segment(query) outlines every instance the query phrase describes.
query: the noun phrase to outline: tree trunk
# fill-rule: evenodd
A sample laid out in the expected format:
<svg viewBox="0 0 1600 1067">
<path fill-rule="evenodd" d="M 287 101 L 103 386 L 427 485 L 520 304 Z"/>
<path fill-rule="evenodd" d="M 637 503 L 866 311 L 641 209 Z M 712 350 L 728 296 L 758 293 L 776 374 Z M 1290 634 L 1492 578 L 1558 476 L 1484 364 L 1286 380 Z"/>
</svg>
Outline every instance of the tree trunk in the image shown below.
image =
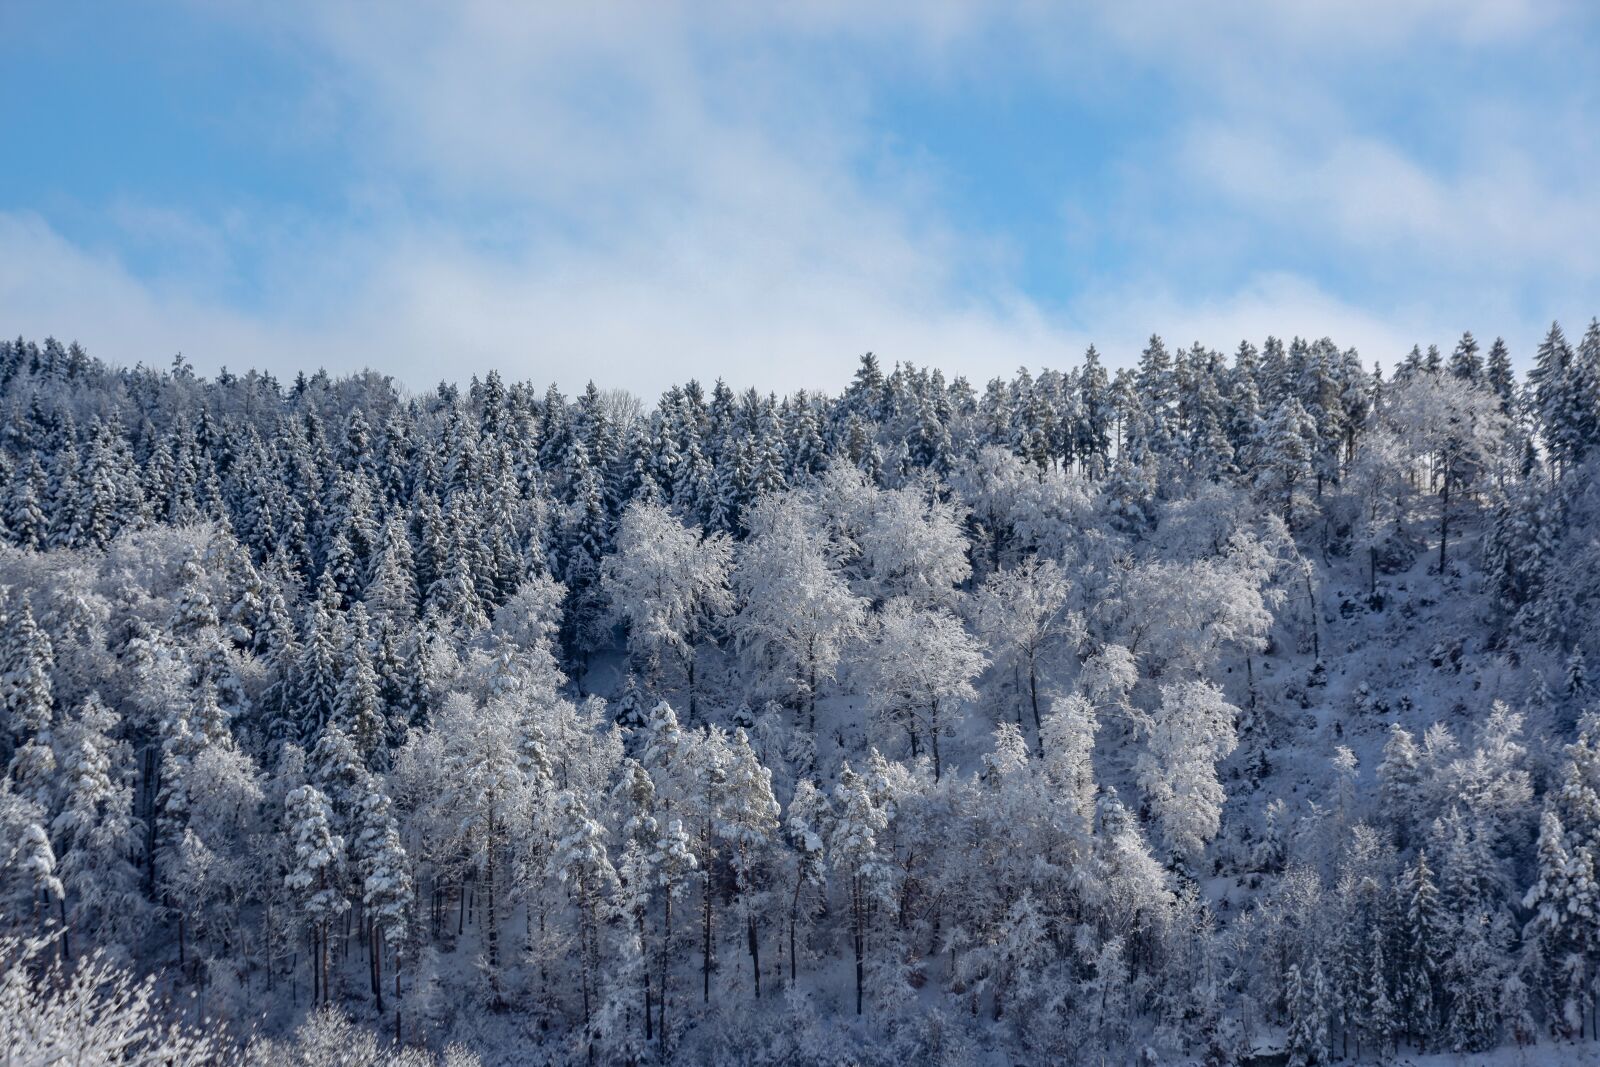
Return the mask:
<svg viewBox="0 0 1600 1067">
<path fill-rule="evenodd" d="M 703 1001 L 708 1003 L 709 999 L 712 947 L 712 913 L 713 909 L 712 898 L 713 889 L 709 869 L 704 877 L 703 910 L 703 956 L 702 965 L 703 987 Z"/>
<path fill-rule="evenodd" d="M 381 1015 L 384 1010 L 382 987 L 381 960 L 382 950 L 376 935 L 376 927 L 370 935 L 371 948 L 370 952 L 372 963 L 371 973 L 375 1000 L 376 1011 Z"/>
<path fill-rule="evenodd" d="M 808 725 L 813 738 L 816 730 L 816 688 L 817 684 L 815 656 L 813 649 L 808 644 Z"/>
<path fill-rule="evenodd" d="M 650 1041 L 653 1037 L 652 986 L 647 951 L 645 908 L 641 906 L 637 919 L 641 952 L 645 962 L 641 969 L 643 973 L 643 993 L 644 997 L 643 1008 L 646 1041 Z"/>
<path fill-rule="evenodd" d="M 580 900 L 580 979 L 584 1019 L 586 1029 L 591 1020 L 590 971 L 590 928 L 592 924 L 591 909 L 585 889 Z"/>
<path fill-rule="evenodd" d="M 1020 672 L 1020 664 L 1013 662 L 1013 685 L 1016 697 L 1016 724 L 1020 733 L 1024 728 L 1024 722 L 1021 695 Z"/>
<path fill-rule="evenodd" d="M 1030 699 L 1033 719 L 1036 731 L 1039 755 L 1042 760 L 1045 754 L 1044 743 L 1042 733 L 1042 722 L 1038 696 L 1037 675 L 1036 665 L 1030 657 L 1029 673 Z"/>
<path fill-rule="evenodd" d="M 747 934 L 748 948 L 751 959 L 754 979 L 754 994 L 756 999 L 761 999 L 759 945 L 757 925 L 753 914 L 748 914 L 747 919 Z"/>
<path fill-rule="evenodd" d="M 155 800 L 159 787 L 159 762 L 156 758 L 156 747 L 152 745 L 145 748 L 144 771 L 146 822 L 146 889 L 148 899 L 153 903 L 157 903 L 156 888 L 156 850 L 157 840 L 155 810 Z"/>
<path fill-rule="evenodd" d="M 686 669 L 688 684 L 689 708 L 689 722 L 692 724 L 698 721 L 697 706 L 695 654 L 692 645 L 686 657 Z"/>
<path fill-rule="evenodd" d="M 798 920 L 800 898 L 803 882 L 803 874 L 797 877 L 794 893 L 791 900 L 789 930 L 789 947 L 791 970 L 791 986 L 797 985 L 797 935 L 796 931 Z"/>
<path fill-rule="evenodd" d="M 1451 478 L 1448 467 L 1442 480 L 1441 499 L 1439 570 L 1440 578 L 1444 579 L 1447 560 L 1447 552 Z"/>
<path fill-rule="evenodd" d="M 492 810 L 488 827 L 489 841 L 487 846 L 484 879 L 484 912 L 479 921 L 483 924 L 493 1005 L 498 1008 L 502 1006 L 499 979 L 500 956 L 496 898 L 496 865 L 495 826 Z"/>
<path fill-rule="evenodd" d="M 667 885 L 664 897 L 664 911 L 663 934 L 660 958 L 660 973 L 657 1028 L 661 1041 L 665 1044 L 667 1035 L 666 1018 L 669 985 L 670 949 L 672 934 L 672 887 Z"/>
<path fill-rule="evenodd" d="M 939 740 L 940 734 L 939 709 L 937 699 L 930 706 L 931 730 L 931 748 L 936 784 L 941 780 L 941 761 Z"/>
<path fill-rule="evenodd" d="M 856 985 L 856 1012 L 859 1017 L 863 1012 L 864 960 L 864 923 L 862 891 L 858 874 L 852 882 L 853 943 Z"/>
</svg>

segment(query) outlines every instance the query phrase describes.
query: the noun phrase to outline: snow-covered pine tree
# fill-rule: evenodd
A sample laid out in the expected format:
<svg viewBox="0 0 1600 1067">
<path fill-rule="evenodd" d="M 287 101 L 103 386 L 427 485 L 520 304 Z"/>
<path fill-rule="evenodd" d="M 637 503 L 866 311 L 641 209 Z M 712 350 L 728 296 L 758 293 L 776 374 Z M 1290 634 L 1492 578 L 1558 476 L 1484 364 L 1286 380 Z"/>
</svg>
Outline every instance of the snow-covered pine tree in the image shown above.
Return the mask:
<svg viewBox="0 0 1600 1067">
<path fill-rule="evenodd" d="M 365 607 L 358 601 L 349 612 L 349 626 L 343 658 L 344 668 L 337 691 L 333 720 L 345 729 L 365 765 L 376 768 L 383 764 L 387 754 L 386 743 L 389 732 L 388 709 L 384 706 L 378 675 L 373 661 L 371 636 Z"/>
<path fill-rule="evenodd" d="M 1286 1045 L 1291 1067 L 1311 1067 L 1328 1062 L 1330 1055 L 1329 1028 L 1328 1024 L 1330 993 L 1320 961 L 1314 958 L 1304 964 L 1292 964 L 1286 977 L 1289 1024 L 1286 1037 Z"/>
<path fill-rule="evenodd" d="M 292 864 L 284 879 L 285 886 L 294 894 L 300 917 L 310 938 L 310 959 L 314 977 L 312 997 L 313 1003 L 329 1002 L 329 945 L 333 921 L 348 909 L 349 901 L 338 888 L 342 877 L 344 840 L 332 830 L 332 817 L 327 799 L 315 786 L 307 784 L 294 789 L 285 799 L 285 830 L 291 842 Z"/>
<path fill-rule="evenodd" d="M 69 913 L 67 924 L 94 944 L 130 944 L 146 908 L 138 869 L 143 843 L 143 827 L 133 815 L 133 790 L 119 778 L 119 763 L 126 758 L 113 738 L 120 719 L 95 693 L 90 693 L 74 716 L 63 724 L 58 741 L 64 753 L 59 765 L 68 782 L 60 811 L 51 826 Z"/>
<path fill-rule="evenodd" d="M 1569 852 L 1567 834 L 1556 811 L 1548 806 L 1542 815 L 1537 846 L 1537 875 L 1522 904 L 1534 913 L 1523 936 L 1536 946 L 1544 982 L 1549 990 L 1551 1005 L 1548 1019 L 1553 1032 L 1568 1038 L 1582 1031 L 1587 1007 L 1587 955 L 1594 945 L 1596 924 L 1600 917 L 1600 893 L 1596 887 L 1595 859 L 1588 845 L 1580 843 Z"/>
<path fill-rule="evenodd" d="M 4 755 L 9 763 L 15 750 L 32 739 L 48 746 L 54 715 L 53 681 L 54 653 L 50 637 L 36 624 L 29 596 L 23 595 L 19 602 L 9 603 L 0 612 L 0 709 L 4 714 L 4 727 L 0 731 L 5 743 Z M 10 590 L 0 591 L 0 600 L 11 601 Z"/>
<path fill-rule="evenodd" d="M 339 683 L 342 676 L 343 618 L 338 609 L 340 595 L 330 576 L 325 574 L 319 584 L 317 596 L 307 612 L 304 634 L 286 691 L 287 709 L 295 724 L 294 737 L 302 744 L 313 745 L 326 724 L 333 719 L 337 711 Z"/>
<path fill-rule="evenodd" d="M 603 975 L 600 962 L 601 906 L 618 885 L 616 872 L 610 860 L 605 842 L 606 831 L 590 814 L 584 802 L 572 791 L 564 791 L 556 796 L 556 835 L 552 864 L 559 878 L 568 888 L 580 918 L 578 937 L 579 982 L 585 1026 L 589 1026 L 598 1003 Z"/>
<path fill-rule="evenodd" d="M 1440 980 L 1443 963 L 1454 947 L 1449 943 L 1447 924 L 1435 878 L 1424 850 L 1419 850 L 1415 861 L 1403 872 L 1397 886 L 1400 897 L 1396 991 L 1410 1037 L 1422 1049 L 1432 1048 L 1439 1028 Z"/>
<path fill-rule="evenodd" d="M 399 961 L 401 948 L 405 942 L 413 889 L 409 859 L 403 846 L 391 802 L 376 776 L 367 775 L 355 806 L 353 850 L 360 882 L 362 916 L 368 925 L 367 943 L 372 990 L 377 1012 L 383 1012 L 383 984 L 382 963 L 384 949 L 389 951 L 397 996 L 399 992 Z"/>
</svg>

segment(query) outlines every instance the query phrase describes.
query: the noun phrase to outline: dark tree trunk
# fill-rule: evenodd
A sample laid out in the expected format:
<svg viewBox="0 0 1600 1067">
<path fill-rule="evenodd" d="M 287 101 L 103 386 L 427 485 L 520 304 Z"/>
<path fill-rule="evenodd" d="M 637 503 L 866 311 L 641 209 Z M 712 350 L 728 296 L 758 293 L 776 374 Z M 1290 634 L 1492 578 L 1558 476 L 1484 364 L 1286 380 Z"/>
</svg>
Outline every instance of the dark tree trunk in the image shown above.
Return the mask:
<svg viewBox="0 0 1600 1067">
<path fill-rule="evenodd" d="M 814 651 L 808 647 L 808 723 L 811 734 L 815 735 L 816 727 L 817 677 Z"/>
<path fill-rule="evenodd" d="M 1045 752 L 1042 730 L 1042 722 L 1039 704 L 1036 665 L 1030 659 L 1029 673 L 1030 699 L 1033 719 L 1037 737 L 1039 757 L 1043 759 Z"/>
<path fill-rule="evenodd" d="M 703 907 L 703 955 L 702 966 L 703 988 L 703 1001 L 709 1003 L 709 993 L 712 953 L 712 919 L 713 907 L 712 898 L 713 888 L 711 882 L 710 872 L 708 871 L 704 880 Z"/>
<path fill-rule="evenodd" d="M 1442 580 L 1444 576 L 1447 562 L 1447 548 L 1449 532 L 1449 515 L 1451 479 L 1448 468 L 1442 481 L 1441 500 L 1440 531 L 1440 548 L 1438 569 Z"/>
<path fill-rule="evenodd" d="M 797 875 L 796 885 L 791 900 L 789 920 L 789 945 L 791 977 L 791 987 L 797 983 L 797 935 L 796 931 L 798 920 L 800 899 L 803 883 L 803 875 Z"/>
<path fill-rule="evenodd" d="M 689 707 L 689 720 L 691 724 L 698 722 L 696 682 L 696 667 L 694 651 L 692 645 L 687 655 L 686 666 L 688 685 Z"/>
<path fill-rule="evenodd" d="M 853 941 L 856 987 L 856 1012 L 859 1017 L 863 1012 L 864 963 L 864 923 L 862 889 L 859 883 L 859 876 L 855 876 L 852 885 Z"/>
<path fill-rule="evenodd" d="M 381 958 L 382 949 L 380 945 L 374 928 L 370 936 L 371 975 L 375 999 L 376 1010 L 380 1015 L 384 1010 L 383 996 L 382 989 Z"/>
<path fill-rule="evenodd" d="M 761 998 L 760 973 L 759 942 L 757 926 L 754 916 L 750 914 L 747 918 L 747 934 L 748 948 L 751 959 L 754 979 L 754 993 L 756 1000 Z"/>
<path fill-rule="evenodd" d="M 486 856 L 484 880 L 484 910 L 478 921 L 483 925 L 493 1005 L 498 1008 L 503 1006 L 500 989 L 500 953 L 496 898 L 496 870 L 495 825 L 491 814 L 489 825 L 489 843 L 486 849 Z"/>
<path fill-rule="evenodd" d="M 1024 728 L 1024 719 L 1021 699 L 1020 664 L 1013 663 L 1013 686 L 1017 696 L 1016 713 L 1016 724 L 1020 733 Z"/>
<path fill-rule="evenodd" d="M 667 1033 L 666 1021 L 669 983 L 670 950 L 672 935 L 672 903 L 671 886 L 664 895 L 664 912 L 662 945 L 659 964 L 660 970 L 657 1028 L 661 1041 L 665 1044 Z"/>
</svg>

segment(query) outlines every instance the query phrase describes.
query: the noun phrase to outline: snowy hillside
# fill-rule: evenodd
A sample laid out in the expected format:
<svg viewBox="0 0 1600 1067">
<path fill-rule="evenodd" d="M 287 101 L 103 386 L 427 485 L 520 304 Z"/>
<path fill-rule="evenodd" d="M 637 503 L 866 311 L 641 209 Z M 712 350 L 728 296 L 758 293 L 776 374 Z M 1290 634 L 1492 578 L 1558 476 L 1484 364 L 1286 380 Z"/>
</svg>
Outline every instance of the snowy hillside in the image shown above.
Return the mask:
<svg viewBox="0 0 1600 1067">
<path fill-rule="evenodd" d="M 1575 345 L 1555 326 L 1520 378 L 1503 343 L 1415 351 L 1385 374 L 1327 340 L 1170 351 L 1155 337 L 1131 369 L 1107 371 L 1091 347 L 1080 365 L 985 385 L 868 357 L 837 397 L 675 386 L 651 405 L 591 386 L 576 399 L 495 376 L 410 396 L 375 374 L 343 379 L 116 369 L 56 341 L 0 343 L 0 970 L 0 1044 L 30 1063 L 82 1049 L 92 1062 L 881 1064 L 1599 1063 L 1600 885 L 1600 329 L 1594 321 Z"/>
</svg>

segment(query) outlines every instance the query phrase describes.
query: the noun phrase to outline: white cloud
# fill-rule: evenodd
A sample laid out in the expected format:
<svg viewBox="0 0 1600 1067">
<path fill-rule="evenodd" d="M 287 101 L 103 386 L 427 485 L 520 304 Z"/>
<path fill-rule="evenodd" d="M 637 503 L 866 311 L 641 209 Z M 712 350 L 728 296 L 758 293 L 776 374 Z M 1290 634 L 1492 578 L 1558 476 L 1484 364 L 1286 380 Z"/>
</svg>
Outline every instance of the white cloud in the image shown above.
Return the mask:
<svg viewBox="0 0 1600 1067">
<path fill-rule="evenodd" d="M 52 332 L 82 340 L 92 352 L 164 366 L 179 349 L 206 374 L 221 365 L 293 368 L 320 365 L 348 372 L 371 364 L 417 387 L 491 369 L 575 389 L 590 378 L 650 395 L 690 375 L 773 389 L 843 387 L 861 350 L 874 349 L 887 361 L 908 360 L 983 381 L 1019 367 L 1067 366 L 1091 340 L 1115 363 L 1129 363 L 1152 331 L 1162 333 L 1173 346 L 1198 340 L 1226 351 L 1246 336 L 1258 342 L 1267 334 L 1330 336 L 1388 364 L 1417 340 L 1447 342 L 1461 327 L 1422 307 L 1375 315 L 1331 296 L 1303 277 L 1260 275 L 1226 295 L 1200 300 L 1155 284 L 1106 288 L 1083 298 L 1061 315 L 1048 315 L 1021 297 L 990 306 L 964 306 L 914 292 L 883 292 L 824 271 L 749 277 L 719 268 L 667 278 L 648 271 L 628 275 L 608 260 L 552 272 L 489 263 L 442 242 L 392 248 L 333 323 L 219 310 L 177 291 L 150 287 L 107 258 L 77 249 L 38 220 L 0 214 L 0 244 L 14 252 L 0 262 L 0 318 L 29 336 Z M 1538 335 L 1536 322 L 1509 334 L 1520 351 L 1530 351 Z"/>
<path fill-rule="evenodd" d="M 790 270 L 787 256 L 764 257 L 761 272 L 721 260 L 709 246 L 554 256 L 551 265 L 488 260 L 439 235 L 416 234 L 381 251 L 364 250 L 371 268 L 331 320 L 318 314 L 256 314 L 219 308 L 178 288 L 150 286 L 109 257 L 78 248 L 37 219 L 0 214 L 0 242 L 9 252 L 0 268 L 0 320 L 28 335 L 61 334 L 117 361 L 165 364 L 179 349 L 206 373 L 221 365 L 290 368 L 320 365 L 347 372 L 371 364 L 416 386 L 494 368 L 575 389 L 589 378 L 651 394 L 689 375 L 782 390 L 799 386 L 839 389 L 862 350 L 980 375 L 1005 372 L 1025 361 L 1065 361 L 1072 351 L 1025 301 L 1006 307 L 961 306 L 894 275 L 895 256 L 820 271 Z"/>
<path fill-rule="evenodd" d="M 304 136 L 336 141 L 363 161 L 347 178 L 347 217 L 309 220 L 269 214 L 204 221 L 167 205 L 117 205 L 118 220 L 141 240 L 185 247 L 190 270 L 138 277 L 110 251 L 76 246 L 39 218 L 0 214 L 0 321 L 25 333 L 75 335 L 108 359 L 164 362 L 180 348 L 200 366 L 378 367 L 418 386 L 491 368 L 574 389 L 588 378 L 650 394 L 689 375 L 777 389 L 842 386 L 862 350 L 982 378 L 1016 368 L 1072 362 L 1091 339 L 1114 361 L 1131 359 L 1150 331 L 1230 349 L 1243 336 L 1325 334 L 1386 362 L 1418 340 L 1445 342 L 1465 325 L 1486 333 L 1532 329 L 1498 276 L 1441 298 L 1440 277 L 1455 285 L 1467 253 L 1489 251 L 1517 267 L 1558 257 L 1576 292 L 1596 269 L 1571 236 L 1598 228 L 1594 193 L 1552 182 L 1546 162 L 1518 147 L 1451 175 L 1427 167 L 1347 114 L 1329 71 L 1307 77 L 1305 59 L 1391 58 L 1438 29 L 1464 43 L 1537 31 L 1554 7 L 1492 0 L 1223 5 L 1200 10 L 1175 0 L 1123 6 L 820 3 L 765 7 L 664 3 L 542 6 L 491 2 L 399 8 L 288 4 L 279 14 L 237 13 L 313 71 L 300 112 L 316 117 Z M 1022 292 L 991 238 L 944 219 L 915 171 L 864 182 L 861 163 L 878 153 L 867 64 L 883 64 L 905 79 L 1006 76 L 1014 64 L 1092 95 L 1126 72 L 1171 72 L 1187 86 L 1172 134 L 1108 164 L 1137 174 L 1120 201 L 1098 206 L 1141 251 L 1134 266 L 1046 306 Z M 1254 236 L 1261 230 L 1329 243 L 1330 255 L 1404 255 L 1419 266 L 1416 292 L 1364 301 L 1280 268 Z M 230 304 L 218 282 L 240 240 L 249 241 L 259 299 Z M 1223 196 L 1233 217 L 1172 222 L 1160 208 L 1198 190 Z M 1236 284 L 1211 283 L 1208 273 L 1219 256 L 1255 257 Z M 1502 318 L 1485 324 L 1451 319 L 1493 308 Z"/>
<path fill-rule="evenodd" d="M 262 324 L 191 294 L 184 285 L 167 288 L 134 277 L 110 255 L 91 252 L 68 241 L 37 216 L 0 213 L 0 246 L 8 251 L 0 260 L 0 321 L 22 336 L 41 338 L 48 335 L 81 340 L 94 354 L 128 366 L 138 362 L 164 367 L 176 353 L 203 352 L 213 370 L 219 364 L 281 367 L 289 332 L 278 324 Z"/>
<path fill-rule="evenodd" d="M 1600 231 L 1600 196 L 1574 194 L 1553 183 L 1514 145 L 1469 159 L 1459 173 L 1445 174 L 1427 169 L 1396 146 L 1368 136 L 1336 136 L 1311 145 L 1295 142 L 1293 133 L 1280 130 L 1237 130 L 1211 125 L 1191 130 L 1182 158 L 1193 171 L 1247 209 L 1367 254 L 1405 250 L 1410 261 L 1427 259 L 1465 266 L 1464 255 L 1474 256 L 1473 269 L 1502 271 L 1530 267 L 1592 276 L 1600 266 L 1595 246 L 1577 236 Z"/>
</svg>

